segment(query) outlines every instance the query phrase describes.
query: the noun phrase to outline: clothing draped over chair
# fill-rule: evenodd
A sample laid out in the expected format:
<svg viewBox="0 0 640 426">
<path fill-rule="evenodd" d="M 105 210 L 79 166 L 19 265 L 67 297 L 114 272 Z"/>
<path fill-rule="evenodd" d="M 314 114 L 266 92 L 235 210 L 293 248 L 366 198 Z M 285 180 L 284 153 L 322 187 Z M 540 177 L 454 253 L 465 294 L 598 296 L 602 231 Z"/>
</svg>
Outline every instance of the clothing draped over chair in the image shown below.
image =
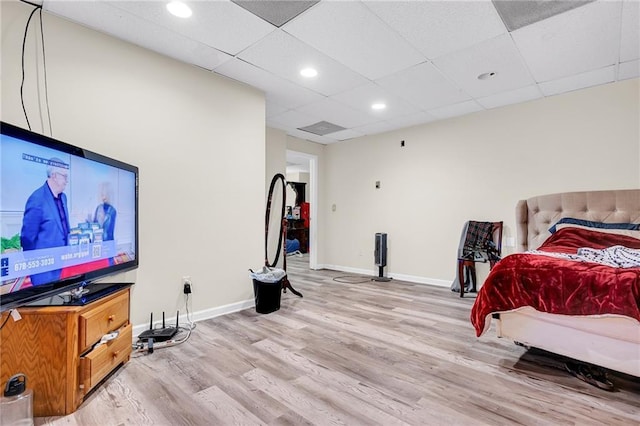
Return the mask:
<svg viewBox="0 0 640 426">
<path fill-rule="evenodd" d="M 458 268 L 455 280 L 452 283 L 451 290 L 460 292 L 461 298 L 464 291 L 475 291 L 477 287 L 475 269 L 475 262 L 489 262 L 491 268 L 500 258 L 501 250 L 502 228 L 502 222 L 493 222 L 467 221 L 463 228 L 459 245 L 457 258 Z M 461 283 L 465 284 L 461 290 Z"/>
</svg>

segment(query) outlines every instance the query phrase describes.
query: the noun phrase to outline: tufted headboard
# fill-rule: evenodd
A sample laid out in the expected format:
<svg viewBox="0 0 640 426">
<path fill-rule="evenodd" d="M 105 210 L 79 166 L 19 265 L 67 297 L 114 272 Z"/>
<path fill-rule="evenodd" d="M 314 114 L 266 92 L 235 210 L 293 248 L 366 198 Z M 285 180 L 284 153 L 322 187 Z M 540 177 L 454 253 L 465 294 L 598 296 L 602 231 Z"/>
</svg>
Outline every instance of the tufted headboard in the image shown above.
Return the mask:
<svg viewBox="0 0 640 426">
<path fill-rule="evenodd" d="M 544 195 L 518 201 L 516 208 L 517 240 L 517 246 L 516 251 L 520 252 L 537 248 L 551 235 L 548 230 L 555 222 L 564 217 L 570 217 L 601 222 L 621 222 L 640 223 L 640 189 L 633 189 L 629 190 L 615 190 L 572 192 Z"/>
</svg>

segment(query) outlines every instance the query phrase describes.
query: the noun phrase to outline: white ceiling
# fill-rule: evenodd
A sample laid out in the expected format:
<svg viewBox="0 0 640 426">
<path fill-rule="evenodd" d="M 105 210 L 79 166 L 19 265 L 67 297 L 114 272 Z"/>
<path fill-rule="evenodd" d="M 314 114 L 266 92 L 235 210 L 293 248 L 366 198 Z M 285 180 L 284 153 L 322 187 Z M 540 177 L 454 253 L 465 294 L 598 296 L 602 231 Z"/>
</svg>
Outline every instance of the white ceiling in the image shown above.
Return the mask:
<svg viewBox="0 0 640 426">
<path fill-rule="evenodd" d="M 228 0 L 184 0 L 194 12 L 190 18 L 182 19 L 168 14 L 165 1 L 88 1 L 44 0 L 44 10 L 179 60 L 246 83 L 266 92 L 267 126 L 281 129 L 293 136 L 325 144 L 498 107 L 640 76 L 640 0 L 603 0 L 595 1 L 509 32 L 491 1 L 321 1 L 278 28 Z M 320 137 L 298 129 L 324 120 L 346 129 Z M 299 70 L 309 66 L 316 68 L 319 75 L 310 79 L 300 76 Z M 373 102 L 386 102 L 387 108 L 379 112 L 370 109 Z M 477 75 L 495 71 L 495 77 L 479 81 Z M 544 7 L 544 1 L 531 1 L 531 7 Z"/>
</svg>

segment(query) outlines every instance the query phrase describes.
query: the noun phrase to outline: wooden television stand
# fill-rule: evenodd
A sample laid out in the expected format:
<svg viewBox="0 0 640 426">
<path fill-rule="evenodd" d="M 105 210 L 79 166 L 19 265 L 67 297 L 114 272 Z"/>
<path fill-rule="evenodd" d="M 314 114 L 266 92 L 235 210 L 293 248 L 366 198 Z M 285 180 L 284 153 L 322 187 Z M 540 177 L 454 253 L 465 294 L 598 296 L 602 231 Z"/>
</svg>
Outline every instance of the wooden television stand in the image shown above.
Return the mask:
<svg viewBox="0 0 640 426">
<path fill-rule="evenodd" d="M 32 306 L 17 308 L 22 320 L 16 321 L 10 318 L 0 332 L 0 382 L 3 388 L 9 377 L 21 372 L 27 376 L 27 387 L 34 392 L 33 407 L 34 417 L 68 415 L 77 409 L 91 390 L 119 366 L 130 359 L 132 348 L 132 327 L 130 323 L 130 285 L 123 285 L 120 289 L 86 305 Z M 115 339 L 94 347 L 104 335 L 116 330 L 120 332 Z M 3 312 L 0 321 L 4 321 L 9 312 Z"/>
</svg>

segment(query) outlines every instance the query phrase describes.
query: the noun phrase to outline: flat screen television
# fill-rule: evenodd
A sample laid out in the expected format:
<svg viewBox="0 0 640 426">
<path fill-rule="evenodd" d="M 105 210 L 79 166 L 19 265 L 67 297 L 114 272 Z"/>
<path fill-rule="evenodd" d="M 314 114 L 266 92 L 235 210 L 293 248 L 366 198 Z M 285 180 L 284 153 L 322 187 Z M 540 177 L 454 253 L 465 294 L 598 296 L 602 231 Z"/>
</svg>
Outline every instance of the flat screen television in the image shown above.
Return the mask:
<svg viewBox="0 0 640 426">
<path fill-rule="evenodd" d="M 139 263 L 138 244 L 138 167 L 0 121 L 0 312 L 51 297 L 70 304 L 82 304 L 115 288 L 117 284 L 99 284 L 96 280 L 115 273 L 137 268 Z"/>
</svg>

